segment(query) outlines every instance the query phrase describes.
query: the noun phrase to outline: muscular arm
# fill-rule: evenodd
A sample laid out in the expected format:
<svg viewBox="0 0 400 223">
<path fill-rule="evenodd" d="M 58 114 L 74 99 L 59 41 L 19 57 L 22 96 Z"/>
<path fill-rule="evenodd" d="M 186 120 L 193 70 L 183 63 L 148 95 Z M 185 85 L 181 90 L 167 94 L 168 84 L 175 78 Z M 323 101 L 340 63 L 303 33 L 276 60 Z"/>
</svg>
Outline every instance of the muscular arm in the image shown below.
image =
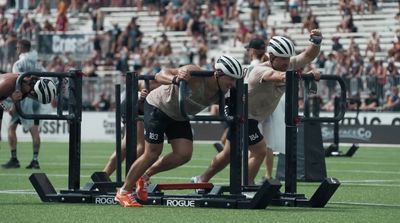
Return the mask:
<svg viewBox="0 0 400 223">
<path fill-rule="evenodd" d="M 163 69 L 158 73 L 156 74 L 155 79 L 158 83 L 166 85 L 171 84 L 172 82 L 173 77 L 177 75 L 178 73 L 178 69 L 169 68 L 167 69 Z"/>
<path fill-rule="evenodd" d="M 317 45 L 312 43 L 306 48 L 307 49 L 298 55 L 291 58 L 290 61 L 289 69 L 292 70 L 297 70 L 304 67 L 307 64 L 311 62 L 319 55 L 320 51 L 320 45 Z M 318 37 L 322 38 L 322 34 L 321 34 L 320 30 L 315 29 L 311 31 L 310 36 L 311 37 Z"/>
<path fill-rule="evenodd" d="M 290 61 L 290 66 L 291 70 L 297 70 L 302 68 L 307 64 L 312 62 L 319 54 L 320 50 L 320 46 L 317 46 L 313 44 L 311 44 L 311 45 L 307 47 L 305 51 L 304 51 L 300 54 L 291 58 Z"/>
<path fill-rule="evenodd" d="M 284 82 L 285 78 L 285 72 L 282 72 L 274 70 L 270 70 L 263 73 L 261 82 Z"/>
<path fill-rule="evenodd" d="M 166 85 L 171 84 L 174 77 L 175 76 L 177 76 L 177 81 L 184 79 L 188 80 L 190 78 L 190 74 L 185 74 L 188 73 L 191 71 L 195 71 L 200 70 L 202 69 L 196 65 L 187 65 L 182 67 L 174 69 L 169 69 L 171 68 L 161 70 L 160 72 L 156 74 L 155 78 L 158 83 Z"/>
</svg>

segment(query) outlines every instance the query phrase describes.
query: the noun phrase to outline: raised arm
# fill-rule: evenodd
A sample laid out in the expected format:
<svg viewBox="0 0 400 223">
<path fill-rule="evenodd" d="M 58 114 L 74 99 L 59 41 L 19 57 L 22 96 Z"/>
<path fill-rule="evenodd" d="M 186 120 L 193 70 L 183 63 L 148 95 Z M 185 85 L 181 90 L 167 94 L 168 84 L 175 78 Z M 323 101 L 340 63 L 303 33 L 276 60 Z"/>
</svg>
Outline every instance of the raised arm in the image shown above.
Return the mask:
<svg viewBox="0 0 400 223">
<path fill-rule="evenodd" d="M 311 43 L 303 52 L 296 56 L 293 56 L 290 60 L 290 68 L 293 70 L 297 70 L 302 68 L 307 64 L 311 62 L 319 55 L 320 51 L 320 46 L 322 39 L 322 34 L 320 30 L 316 29 L 315 29 L 311 31 L 310 36 L 310 41 Z"/>
</svg>

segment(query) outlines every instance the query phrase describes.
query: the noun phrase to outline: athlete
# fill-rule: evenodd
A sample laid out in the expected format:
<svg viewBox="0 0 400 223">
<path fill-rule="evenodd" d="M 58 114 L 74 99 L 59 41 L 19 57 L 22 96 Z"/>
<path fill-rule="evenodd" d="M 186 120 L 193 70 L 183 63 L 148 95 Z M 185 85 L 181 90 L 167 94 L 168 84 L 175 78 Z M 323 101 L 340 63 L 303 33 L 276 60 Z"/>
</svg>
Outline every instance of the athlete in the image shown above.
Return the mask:
<svg viewBox="0 0 400 223">
<path fill-rule="evenodd" d="M 181 80 L 187 81 L 187 98 L 185 102 L 185 106 L 186 110 L 189 115 L 195 115 L 209 106 L 217 102 L 221 93 L 224 94 L 231 88 L 235 86 L 236 80 L 243 78 L 243 73 L 242 66 L 237 59 L 227 55 L 223 55 L 218 59 L 214 65 L 215 70 L 213 76 L 209 77 L 191 77 L 190 71 L 201 71 L 200 67 L 196 65 L 187 65 L 174 69 L 164 69 L 156 74 L 155 78 L 162 85 L 148 94 L 144 105 L 145 145 L 145 149 L 144 154 L 137 159 L 131 167 L 126 177 L 124 185 L 120 188 L 116 195 L 115 200 L 119 202 L 121 206 L 128 207 L 142 207 L 132 195 L 132 191 L 136 181 L 136 194 L 138 199 L 145 201 L 147 200 L 147 191 L 145 187 L 145 182 L 153 175 L 157 173 L 175 168 L 186 163 L 191 159 L 193 148 L 193 139 L 190 122 L 181 115 L 178 104 L 178 86 Z M 159 158 L 163 148 L 164 138 L 164 133 L 166 134 L 171 145 L 173 152 Z"/>
<path fill-rule="evenodd" d="M 254 184 L 254 180 L 266 154 L 266 144 L 263 136 L 258 127 L 258 122 L 264 120 L 272 114 L 285 90 L 285 79 L 286 71 L 291 70 L 296 70 L 313 61 L 318 55 L 320 51 L 320 44 L 322 40 L 322 36 L 320 30 L 312 30 L 310 36 L 311 45 L 303 52 L 296 57 L 294 45 L 288 38 L 281 36 L 276 36 L 272 37 L 268 45 L 267 51 L 269 60 L 256 66 L 245 76 L 248 83 L 248 111 L 249 115 L 248 124 L 249 149 L 248 174 L 248 180 L 249 184 Z M 229 132 L 223 151 L 217 154 L 206 171 L 199 176 L 192 178 L 192 182 L 207 182 L 220 171 L 226 167 L 230 161 L 230 142 L 233 136 L 233 132 Z M 319 80 L 320 75 L 319 72 L 314 72 L 314 79 Z"/>
</svg>

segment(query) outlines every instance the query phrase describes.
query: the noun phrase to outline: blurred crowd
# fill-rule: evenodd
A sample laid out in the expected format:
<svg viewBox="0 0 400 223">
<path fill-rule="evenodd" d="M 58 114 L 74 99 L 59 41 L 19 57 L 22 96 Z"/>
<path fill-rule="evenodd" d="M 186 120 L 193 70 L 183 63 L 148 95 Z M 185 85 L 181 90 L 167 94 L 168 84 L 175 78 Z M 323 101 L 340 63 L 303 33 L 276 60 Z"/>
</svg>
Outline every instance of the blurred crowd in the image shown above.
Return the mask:
<svg viewBox="0 0 400 223">
<path fill-rule="evenodd" d="M 79 18 L 83 15 L 91 20 L 93 34 L 88 44 L 92 44 L 93 53 L 82 60 L 76 60 L 73 55 L 66 53 L 42 58 L 44 66 L 51 72 L 61 72 L 80 67 L 91 80 L 86 80 L 88 93 L 84 98 L 86 110 L 108 110 L 113 108 L 111 88 L 101 87 L 103 82 L 109 83 L 113 80 L 103 81 L 92 79 L 100 76 L 107 79 L 104 74 L 123 74 L 129 71 L 136 71 L 142 74 L 155 74 L 164 67 L 176 67 L 193 62 L 205 69 L 211 69 L 214 59 L 209 56 L 209 51 L 217 44 L 233 38 L 233 45 L 245 46 L 253 37 L 262 37 L 267 42 L 273 35 L 284 35 L 291 38 L 287 28 L 280 30 L 268 25 L 268 17 L 271 13 L 272 0 L 109 0 L 29 0 L 28 10 L 18 10 L 15 1 L 7 1 L 6 5 L 0 6 L 0 70 L 8 72 L 16 58 L 16 41 L 23 38 L 31 40 L 34 46 L 39 32 L 62 32 L 80 29 L 73 27 L 72 18 Z M 332 44 L 331 51 L 322 52 L 316 62 L 305 69 L 318 68 L 325 74 L 339 75 L 344 78 L 350 98 L 359 99 L 354 108 L 349 105 L 349 109 L 384 110 L 396 110 L 400 107 L 388 105 L 396 93 L 400 81 L 399 74 L 400 52 L 400 30 L 393 30 L 393 46 L 387 51 L 385 59 L 377 59 L 376 54 L 382 52 L 379 33 L 372 32 L 366 47 L 362 53 L 356 39 L 352 37 L 347 48 L 342 45 L 340 37 L 334 37 L 330 40 L 326 39 L 323 44 Z M 143 32 L 137 17 L 131 17 L 129 23 L 124 27 L 113 21 L 111 26 L 106 27 L 104 22 L 107 15 L 101 8 L 106 7 L 122 7 L 135 7 L 139 12 L 146 7 L 148 15 L 158 17 L 157 27 L 165 32 L 158 36 L 148 36 Z M 336 26 L 337 32 L 359 32 L 353 21 L 353 14 L 373 14 L 379 9 L 377 0 L 340 0 L 337 6 L 343 20 Z M 318 18 L 309 7 L 307 0 L 285 0 L 287 13 L 292 23 L 302 23 L 299 32 L 304 33 L 319 27 Z M 320 108 L 324 110 L 332 110 L 334 97 L 337 91 L 337 86 L 329 82 L 322 82 Z M 168 31 L 178 31 L 185 32 L 188 39 L 184 40 L 178 50 L 172 46 Z M 250 11 L 250 17 L 244 21 L 239 19 L 244 10 Z M 226 29 L 234 24 L 236 28 L 233 34 L 226 35 Z M 375 97 L 376 107 L 366 105 Z M 243 64 L 249 64 L 249 58 L 245 54 Z M 151 42 L 143 44 L 145 38 Z M 400 20 L 399 13 L 395 19 Z M 331 0 L 327 4 L 332 4 Z"/>
</svg>

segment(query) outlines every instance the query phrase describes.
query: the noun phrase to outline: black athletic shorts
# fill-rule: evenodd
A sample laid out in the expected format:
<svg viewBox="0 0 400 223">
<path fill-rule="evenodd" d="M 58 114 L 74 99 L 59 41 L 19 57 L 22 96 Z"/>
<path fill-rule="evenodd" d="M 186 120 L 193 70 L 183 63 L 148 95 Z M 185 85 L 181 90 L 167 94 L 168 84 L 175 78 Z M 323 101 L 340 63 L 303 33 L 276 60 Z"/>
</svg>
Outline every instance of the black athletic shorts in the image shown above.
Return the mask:
<svg viewBox="0 0 400 223">
<path fill-rule="evenodd" d="M 253 119 L 248 119 L 248 138 L 249 136 L 248 143 L 250 145 L 254 145 L 263 140 L 263 136 L 260 131 L 258 127 L 258 121 Z M 232 141 L 233 137 L 235 137 L 234 132 L 232 132 L 229 128 L 227 139 L 228 137 L 228 140 Z"/>
<path fill-rule="evenodd" d="M 37 126 L 38 126 L 40 122 L 39 121 L 41 120 L 37 119 L 34 119 L 34 125 Z M 22 124 L 20 120 L 21 119 L 16 119 L 18 120 L 14 123 L 18 124 Z"/>
<path fill-rule="evenodd" d="M 145 140 L 150 143 L 157 144 L 162 144 L 164 141 L 164 135 L 165 133 L 169 141 L 178 138 L 184 138 L 193 141 L 193 136 L 190 123 L 189 121 L 177 121 L 171 118 L 159 109 L 147 103 L 147 100 L 144 105 L 144 118 L 145 136 Z"/>
</svg>

